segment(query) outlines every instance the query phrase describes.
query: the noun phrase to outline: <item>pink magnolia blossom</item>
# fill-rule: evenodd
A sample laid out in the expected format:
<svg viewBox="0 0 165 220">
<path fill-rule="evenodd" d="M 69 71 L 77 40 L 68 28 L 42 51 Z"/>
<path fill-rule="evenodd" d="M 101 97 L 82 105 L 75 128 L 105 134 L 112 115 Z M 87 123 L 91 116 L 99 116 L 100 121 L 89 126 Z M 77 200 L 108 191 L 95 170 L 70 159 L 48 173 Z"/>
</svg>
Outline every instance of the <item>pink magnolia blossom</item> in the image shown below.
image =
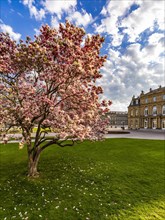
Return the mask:
<svg viewBox="0 0 165 220">
<path fill-rule="evenodd" d="M 111 102 L 104 101 L 99 104 L 99 94 L 103 93 L 102 88 L 94 83 L 102 76 L 99 71 L 106 59 L 106 56 L 100 56 L 99 52 L 104 39 L 98 35 L 86 38 L 84 46 L 81 45 L 85 33 L 83 29 L 66 22 L 65 26 L 60 24 L 59 31 L 46 25 L 40 29 L 40 35 L 36 36 L 33 42 L 28 36 L 25 44 L 22 40 L 18 45 L 6 34 L 0 33 L 0 121 L 0 127 L 4 133 L 14 126 L 21 128 L 23 139 L 20 144 L 21 149 L 25 143 L 28 149 L 29 169 L 29 175 L 36 175 L 37 171 L 37 165 L 40 153 L 47 147 L 53 144 L 57 144 L 61 147 L 74 144 L 75 140 L 91 139 L 92 140 L 102 138 L 108 121 L 103 120 L 102 114 L 108 111 L 108 106 Z M 37 127 L 37 130 L 34 143 L 30 140 L 33 127 Z M 47 137 L 47 132 L 48 128 L 57 132 L 52 138 Z M 65 142 L 68 138 L 72 143 Z"/>
</svg>

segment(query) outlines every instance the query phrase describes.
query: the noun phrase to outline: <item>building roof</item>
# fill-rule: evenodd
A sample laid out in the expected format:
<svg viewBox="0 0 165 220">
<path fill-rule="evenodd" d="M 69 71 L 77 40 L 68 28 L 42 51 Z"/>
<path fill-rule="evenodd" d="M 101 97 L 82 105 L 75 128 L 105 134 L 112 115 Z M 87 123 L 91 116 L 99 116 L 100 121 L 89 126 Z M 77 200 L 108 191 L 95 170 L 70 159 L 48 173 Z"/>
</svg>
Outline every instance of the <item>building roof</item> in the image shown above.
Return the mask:
<svg viewBox="0 0 165 220">
<path fill-rule="evenodd" d="M 165 92 L 165 87 L 163 87 L 159 86 L 159 88 L 152 90 L 152 88 L 150 88 L 149 92 L 145 93 L 144 92 L 140 94 L 142 95 L 140 96 L 147 95 L 154 93 L 161 92 L 164 90 Z"/>
<path fill-rule="evenodd" d="M 140 105 L 140 99 L 141 97 L 152 94 L 160 92 L 165 91 L 165 87 L 158 86 L 160 87 L 158 88 L 153 90 L 150 88 L 149 92 L 145 93 L 143 92 L 145 91 L 141 91 L 140 97 L 139 96 L 137 97 L 133 96 L 129 106 L 127 107 Z M 136 100 L 138 100 L 138 103 L 136 103 Z"/>
</svg>

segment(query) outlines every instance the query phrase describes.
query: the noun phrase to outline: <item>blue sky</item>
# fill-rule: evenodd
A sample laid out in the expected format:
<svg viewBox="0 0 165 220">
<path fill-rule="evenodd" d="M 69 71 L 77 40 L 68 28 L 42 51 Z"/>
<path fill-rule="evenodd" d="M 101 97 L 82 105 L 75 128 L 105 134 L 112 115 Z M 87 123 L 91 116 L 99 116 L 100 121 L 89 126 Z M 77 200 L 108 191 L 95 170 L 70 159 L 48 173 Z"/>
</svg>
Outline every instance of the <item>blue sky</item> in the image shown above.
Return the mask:
<svg viewBox="0 0 165 220">
<path fill-rule="evenodd" d="M 104 98 L 112 99 L 113 103 L 110 110 L 121 110 L 126 111 L 133 95 L 138 96 L 143 89 L 146 93 L 151 88 L 155 89 L 160 85 L 164 86 L 165 82 L 164 72 L 165 40 L 165 19 L 164 21 L 165 2 L 161 0 L 88 0 L 84 1 L 78 0 L 2 0 L 0 3 L 0 30 L 9 33 L 11 37 L 17 41 L 20 39 L 24 40 L 27 35 L 33 38 L 34 34 L 38 34 L 42 24 L 48 24 L 53 27 L 58 28 L 58 24 L 63 22 L 67 19 L 74 24 L 84 28 L 87 34 L 91 35 L 95 34 L 99 34 L 105 37 L 105 41 L 102 48 L 101 53 L 108 55 L 107 61 L 101 70 L 103 77 L 99 80 L 98 84 L 102 85 L 104 92 Z"/>
</svg>

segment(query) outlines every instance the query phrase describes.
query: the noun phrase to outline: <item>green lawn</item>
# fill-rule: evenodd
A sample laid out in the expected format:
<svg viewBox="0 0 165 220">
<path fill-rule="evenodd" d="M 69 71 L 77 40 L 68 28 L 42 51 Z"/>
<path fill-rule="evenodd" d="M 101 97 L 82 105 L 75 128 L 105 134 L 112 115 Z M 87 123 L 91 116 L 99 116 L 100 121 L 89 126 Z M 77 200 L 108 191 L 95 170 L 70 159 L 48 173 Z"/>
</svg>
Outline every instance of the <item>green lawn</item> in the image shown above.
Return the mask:
<svg viewBox="0 0 165 220">
<path fill-rule="evenodd" d="M 17 144 L 0 145 L 1 191 L 0 201 L 1 199 L 0 219 L 32 219 L 36 220 L 40 219 L 55 220 L 130 220 L 163 220 L 165 216 L 164 205 L 164 165 L 165 161 L 164 154 L 164 141 L 150 140 L 120 139 L 106 139 L 105 141 L 99 142 L 84 142 L 76 146 L 72 147 L 61 148 L 57 146 L 52 146 L 44 151 L 41 156 L 41 159 L 39 164 L 40 178 L 33 180 L 28 180 L 26 176 L 27 157 L 26 153 L 26 149 L 19 150 Z"/>
</svg>

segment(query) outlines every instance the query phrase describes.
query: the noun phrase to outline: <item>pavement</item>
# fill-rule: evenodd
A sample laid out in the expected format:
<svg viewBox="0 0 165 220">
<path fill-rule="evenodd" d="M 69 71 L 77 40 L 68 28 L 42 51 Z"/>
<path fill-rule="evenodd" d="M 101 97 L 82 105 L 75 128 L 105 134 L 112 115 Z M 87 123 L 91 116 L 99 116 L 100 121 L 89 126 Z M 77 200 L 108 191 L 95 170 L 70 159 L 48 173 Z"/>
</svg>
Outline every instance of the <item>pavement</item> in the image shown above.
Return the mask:
<svg viewBox="0 0 165 220">
<path fill-rule="evenodd" d="M 131 132 L 128 134 L 107 134 L 106 133 L 105 138 L 126 138 L 143 139 L 160 140 L 165 140 L 165 130 L 149 130 L 141 129 L 143 130 L 139 129 L 141 130 L 124 130 L 127 131 Z"/>
<path fill-rule="evenodd" d="M 108 138 L 127 138 L 142 139 L 159 140 L 165 140 L 165 130 L 155 130 L 149 129 L 151 130 L 146 129 L 148 130 L 143 129 L 137 130 L 126 130 L 128 129 L 124 130 L 124 131 L 128 131 L 131 133 L 123 133 L 125 132 L 118 134 L 107 134 L 103 137 Z M 17 140 L 13 140 L 9 141 L 9 143 L 16 143 L 19 141 Z M 51 136 L 55 135 L 55 133 L 49 133 L 49 136 Z M 21 134 L 16 134 L 17 137 L 21 137 Z M 32 136 L 33 138 L 35 135 L 35 133 L 33 133 Z M 118 129 L 116 130 L 118 131 L 120 130 Z M 114 129 L 115 132 L 116 129 Z M 120 131 L 122 131 L 121 128 Z M 2 143 L 1 140 L 0 143 Z M 113 131 L 112 129 L 111 131 Z M 11 135 L 12 137 L 12 134 Z"/>
</svg>

